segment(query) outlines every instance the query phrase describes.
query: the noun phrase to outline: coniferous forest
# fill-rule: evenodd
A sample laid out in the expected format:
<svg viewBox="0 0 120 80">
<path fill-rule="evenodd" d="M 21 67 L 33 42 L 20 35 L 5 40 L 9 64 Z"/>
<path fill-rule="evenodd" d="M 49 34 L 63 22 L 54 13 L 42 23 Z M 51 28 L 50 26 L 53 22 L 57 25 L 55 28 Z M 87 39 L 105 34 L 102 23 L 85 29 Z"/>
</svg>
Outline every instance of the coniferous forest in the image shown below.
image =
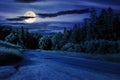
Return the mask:
<svg viewBox="0 0 120 80">
<path fill-rule="evenodd" d="M 109 8 L 106 10 L 107 9 L 102 9 L 100 13 L 101 14 L 97 14 L 95 9 L 91 9 L 90 12 L 90 18 L 85 18 L 82 25 L 79 24 L 75 24 L 72 29 L 68 29 L 64 28 L 64 32 L 62 34 L 61 32 L 48 36 L 41 35 L 36 33 L 31 33 L 26 29 L 22 27 L 19 29 L 14 29 L 14 30 L 8 26 L 2 26 L 1 24 L 0 30 L 1 34 L 0 35 L 0 39 L 12 43 L 19 45 L 24 48 L 27 49 L 35 49 L 52 50 L 57 50 L 68 51 L 77 52 L 94 53 L 103 53 L 101 54 L 110 53 L 120 53 L 120 27 L 120 14 L 116 13 L 111 9 L 113 8 Z M 31 44 L 32 43 L 34 44 Z"/>
</svg>

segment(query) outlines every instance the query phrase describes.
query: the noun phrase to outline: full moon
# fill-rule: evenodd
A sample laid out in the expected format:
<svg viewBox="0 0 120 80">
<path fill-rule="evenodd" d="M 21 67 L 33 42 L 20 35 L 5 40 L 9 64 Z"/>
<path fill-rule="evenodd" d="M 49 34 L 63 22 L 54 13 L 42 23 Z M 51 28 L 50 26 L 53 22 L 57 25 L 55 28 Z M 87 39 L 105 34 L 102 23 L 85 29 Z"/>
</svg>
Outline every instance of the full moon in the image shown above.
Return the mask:
<svg viewBox="0 0 120 80">
<path fill-rule="evenodd" d="M 36 16 L 35 12 L 31 11 L 27 11 L 24 15 L 26 17 L 32 17 L 34 18 L 30 18 L 23 20 L 27 23 L 34 23 L 36 20 Z"/>
</svg>

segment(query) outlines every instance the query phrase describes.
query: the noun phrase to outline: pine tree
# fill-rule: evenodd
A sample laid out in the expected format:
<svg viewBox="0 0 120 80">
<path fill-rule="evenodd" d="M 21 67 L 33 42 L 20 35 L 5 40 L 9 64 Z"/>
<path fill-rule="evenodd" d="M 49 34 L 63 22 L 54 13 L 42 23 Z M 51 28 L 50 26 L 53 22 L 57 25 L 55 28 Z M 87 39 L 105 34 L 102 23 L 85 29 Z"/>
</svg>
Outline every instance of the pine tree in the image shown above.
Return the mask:
<svg viewBox="0 0 120 80">
<path fill-rule="evenodd" d="M 97 16 L 96 11 L 93 7 L 90 12 L 90 14 L 91 24 L 95 25 L 93 24 L 95 24 L 97 20 Z"/>
<path fill-rule="evenodd" d="M 53 49 L 57 49 L 56 50 L 60 49 L 60 41 L 62 41 L 63 36 L 64 35 L 60 32 L 56 34 L 51 38 L 53 46 Z"/>
<path fill-rule="evenodd" d="M 79 43 L 82 37 L 81 36 L 81 30 L 80 25 L 75 24 L 71 32 L 70 38 L 70 42 L 75 43 Z"/>
<path fill-rule="evenodd" d="M 112 8 L 108 8 L 107 13 L 108 11 L 108 17 L 107 22 L 108 26 L 112 28 L 113 26 L 113 12 Z"/>
<path fill-rule="evenodd" d="M 96 10 L 93 8 L 92 7 L 90 14 L 90 23 L 88 27 L 87 28 L 87 38 L 88 40 L 95 39 L 96 34 L 95 31 L 96 26 L 97 18 Z"/>
<path fill-rule="evenodd" d="M 108 15 L 107 17 L 108 14 L 106 10 L 104 9 L 103 8 L 99 17 L 99 25 L 102 25 L 107 26 L 107 21 Z"/>
<path fill-rule="evenodd" d="M 67 30 L 64 30 L 62 42 L 61 44 L 63 45 L 68 42 L 71 34 L 71 31 L 66 29 Z"/>
</svg>

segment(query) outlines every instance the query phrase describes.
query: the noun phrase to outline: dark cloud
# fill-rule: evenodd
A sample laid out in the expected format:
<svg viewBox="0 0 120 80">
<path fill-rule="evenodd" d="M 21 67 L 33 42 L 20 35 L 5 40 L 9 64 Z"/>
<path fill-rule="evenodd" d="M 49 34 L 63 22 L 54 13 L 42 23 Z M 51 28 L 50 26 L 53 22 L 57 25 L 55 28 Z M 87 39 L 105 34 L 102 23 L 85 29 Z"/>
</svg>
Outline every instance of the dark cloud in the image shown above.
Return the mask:
<svg viewBox="0 0 120 80">
<path fill-rule="evenodd" d="M 14 0 L 17 2 L 25 3 L 29 3 L 37 1 L 38 0 Z"/>
<path fill-rule="evenodd" d="M 90 12 L 89 11 L 89 9 L 84 9 L 80 10 L 72 10 L 64 11 L 60 11 L 56 13 L 38 13 L 39 16 L 43 18 L 50 17 L 54 17 L 62 15 L 75 14 L 82 14 Z"/>
<path fill-rule="evenodd" d="M 31 17 L 23 16 L 18 16 L 20 17 L 12 18 L 7 18 L 8 21 L 22 21 L 26 19 L 32 18 L 36 18 L 35 17 Z"/>
<path fill-rule="evenodd" d="M 10 23 L 8 24 L 17 25 L 26 25 L 26 23 Z"/>
</svg>

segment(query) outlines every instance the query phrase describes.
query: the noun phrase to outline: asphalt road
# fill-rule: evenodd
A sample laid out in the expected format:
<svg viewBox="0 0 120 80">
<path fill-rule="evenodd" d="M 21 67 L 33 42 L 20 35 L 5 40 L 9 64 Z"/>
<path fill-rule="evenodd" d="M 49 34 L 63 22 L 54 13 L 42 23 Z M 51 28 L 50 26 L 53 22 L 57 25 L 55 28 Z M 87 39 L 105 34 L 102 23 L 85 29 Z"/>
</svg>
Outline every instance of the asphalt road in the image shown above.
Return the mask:
<svg viewBox="0 0 120 80">
<path fill-rule="evenodd" d="M 69 57 L 56 55 L 50 54 L 46 54 L 46 53 L 42 51 L 43 52 L 31 51 L 33 50 L 29 50 L 25 52 L 24 55 L 25 58 L 29 59 L 33 57 L 36 57 L 40 59 L 44 59 L 53 60 L 54 61 L 63 63 L 79 67 L 89 68 L 90 69 L 99 70 L 99 71 L 111 73 L 116 74 L 120 74 L 120 64 L 116 63 L 105 62 L 101 61 L 91 60 L 79 58 Z"/>
<path fill-rule="evenodd" d="M 26 50 L 28 51 L 25 51 L 23 55 L 24 55 L 24 60 L 19 64 L 17 64 L 17 69 L 16 73 L 15 73 L 10 77 L 4 80 L 120 80 L 120 64 L 111 63 L 98 61 L 84 59 L 68 57 L 61 56 L 50 54 L 45 53 L 44 51 L 40 52 L 30 50 Z"/>
</svg>

